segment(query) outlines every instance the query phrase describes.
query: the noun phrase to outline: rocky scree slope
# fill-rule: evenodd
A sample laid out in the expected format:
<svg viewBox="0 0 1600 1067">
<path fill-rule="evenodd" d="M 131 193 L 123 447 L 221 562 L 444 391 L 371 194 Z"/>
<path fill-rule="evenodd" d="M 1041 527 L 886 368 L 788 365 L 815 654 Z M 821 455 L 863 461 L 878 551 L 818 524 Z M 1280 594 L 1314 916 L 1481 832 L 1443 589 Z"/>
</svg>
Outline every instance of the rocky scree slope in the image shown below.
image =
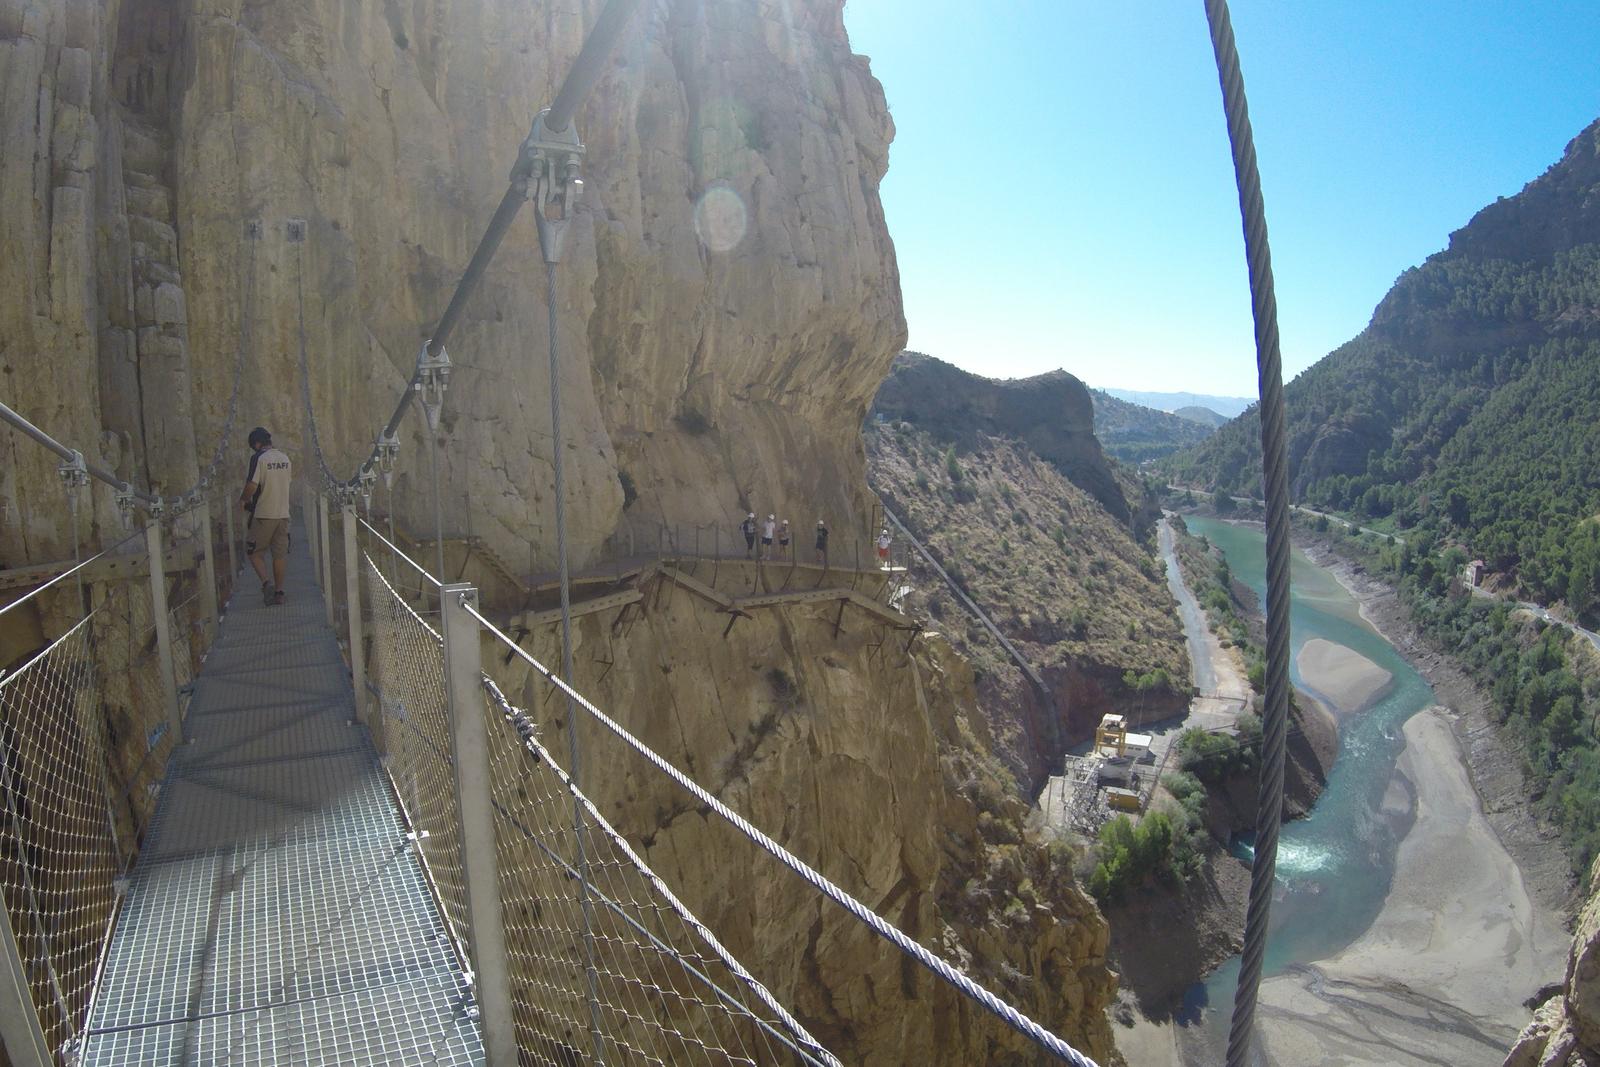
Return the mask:
<svg viewBox="0 0 1600 1067">
<path fill-rule="evenodd" d="M 1019 440 L 1034 454 L 1056 466 L 1067 479 L 1094 498 L 1118 522 L 1136 529 L 1154 521 L 1146 500 L 1131 497 L 1096 439 L 1091 399 L 1081 382 L 1062 370 L 1026 379 L 989 380 L 922 353 L 902 352 L 873 400 L 873 414 L 882 419 L 908 421 L 934 435 L 940 441 L 967 451 L 976 445 L 980 434 Z"/>
<path fill-rule="evenodd" d="M 1174 605 L 1150 546 L 1138 540 L 1096 500 L 1016 438 L 975 432 L 964 451 L 945 444 L 918 423 L 890 419 L 871 423 L 867 439 L 870 477 L 883 499 L 1047 681 L 1054 699 L 1048 706 L 1006 652 L 926 566 L 918 573 L 906 609 L 927 620 L 969 658 L 979 672 L 978 697 L 1002 759 L 1029 796 L 1056 769 L 1066 748 L 1089 737 L 1104 713 L 1118 711 L 1137 724 L 1177 715 L 1187 705 L 1189 664 Z"/>
<path fill-rule="evenodd" d="M 300 400 L 302 340 L 320 436 L 336 475 L 350 474 L 393 405 L 493 206 L 533 113 L 549 99 L 600 6 L 482 0 L 355 6 L 332 0 L 202 0 L 183 6 L 147 0 L 0 0 L 1 243 L 0 380 L 7 403 L 136 482 L 164 490 L 186 489 L 218 439 L 242 348 L 241 428 L 264 423 L 308 474 L 310 426 Z M 732 6 L 661 0 L 647 5 L 579 117 L 587 192 L 570 234 L 558 288 L 571 556 L 579 567 L 632 526 L 735 521 L 748 506 L 827 515 L 838 530 L 863 526 L 871 509 L 858 426 L 904 334 L 896 268 L 877 193 L 893 129 L 879 84 L 848 46 L 839 0 L 764 0 Z M 976 810 L 968 775 L 943 768 L 982 758 L 980 730 L 963 753 L 944 748 L 971 702 L 970 684 L 938 683 L 936 667 L 907 667 L 896 686 L 854 646 L 833 649 L 803 613 L 745 626 L 729 644 L 708 623 L 689 629 L 662 607 L 655 629 L 592 615 L 578 681 L 670 758 L 734 794 L 772 833 L 927 941 L 963 958 L 1097 1058 L 1111 1055 L 1103 1011 L 1113 980 L 1103 963 L 1104 925 L 1086 898 L 1020 838 L 1020 815 L 1001 802 Z M 699 847 L 690 829 L 704 820 L 649 795 L 641 781 L 589 783 L 604 807 L 728 940 L 842 1050 L 882 1062 L 1026 1062 L 1004 1026 L 959 1007 L 892 954 L 865 963 L 860 932 L 800 906 L 788 878 Z M 526 212 L 507 238 L 450 345 L 455 367 L 440 437 L 448 537 L 477 536 L 500 558 L 538 573 L 554 562 L 543 272 Z M 2 438 L 0 551 L 8 565 L 71 556 L 54 458 L 9 434 Z M 406 420 L 394 493 L 377 497 L 410 530 L 428 529 L 432 509 L 421 419 Z M 768 718 L 781 675 L 803 695 L 805 729 L 789 734 Z M 87 541 L 109 543 L 121 527 L 108 494 L 96 489 Z M 62 612 L 47 602 L 25 625 L 53 634 Z M 145 733 L 134 723 L 116 742 L 133 759 Z"/>
</svg>

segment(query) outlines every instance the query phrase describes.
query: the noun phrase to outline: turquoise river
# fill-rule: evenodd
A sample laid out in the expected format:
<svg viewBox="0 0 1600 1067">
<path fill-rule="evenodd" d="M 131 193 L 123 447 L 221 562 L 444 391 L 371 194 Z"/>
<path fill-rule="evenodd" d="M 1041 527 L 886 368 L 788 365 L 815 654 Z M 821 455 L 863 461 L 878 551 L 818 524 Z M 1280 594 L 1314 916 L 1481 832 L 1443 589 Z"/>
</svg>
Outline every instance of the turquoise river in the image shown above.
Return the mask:
<svg viewBox="0 0 1600 1067">
<path fill-rule="evenodd" d="M 1325 789 L 1309 816 L 1286 824 L 1282 830 L 1264 978 L 1280 972 L 1287 966 L 1330 957 L 1359 937 L 1374 921 L 1389 890 L 1399 843 L 1408 827 L 1381 813 L 1380 806 L 1403 745 L 1401 727 L 1412 715 L 1435 702 L 1430 685 L 1360 615 L 1355 599 L 1327 572 L 1296 552 L 1292 564 L 1291 619 L 1291 674 L 1296 685 L 1306 689 L 1295 661 L 1304 643 L 1317 637 L 1349 648 L 1391 672 L 1394 684 L 1368 710 L 1338 709 L 1340 747 Z M 1257 528 L 1192 517 L 1185 519 L 1192 533 L 1205 536 L 1224 552 L 1235 576 L 1265 600 L 1264 534 Z M 1238 974 L 1237 958 L 1189 992 L 1184 1020 L 1203 1029 L 1205 1038 L 1184 1044 L 1207 1046 L 1208 1053 L 1224 1043 Z M 1248 842 L 1239 843 L 1238 855 L 1249 858 Z M 1220 1056 L 1207 1055 L 1207 1062 L 1220 1062 Z"/>
</svg>

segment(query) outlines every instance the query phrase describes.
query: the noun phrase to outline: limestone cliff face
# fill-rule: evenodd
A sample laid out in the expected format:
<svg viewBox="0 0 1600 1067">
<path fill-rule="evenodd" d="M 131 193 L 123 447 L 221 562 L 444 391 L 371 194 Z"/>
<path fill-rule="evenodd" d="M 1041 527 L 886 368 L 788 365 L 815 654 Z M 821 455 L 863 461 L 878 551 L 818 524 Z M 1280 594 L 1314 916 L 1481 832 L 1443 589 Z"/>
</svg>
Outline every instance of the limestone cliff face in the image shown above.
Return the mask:
<svg viewBox="0 0 1600 1067">
<path fill-rule="evenodd" d="M 641 738 L 871 907 L 1103 1063 L 1112 1053 L 1106 1014 L 1116 983 L 1105 965 L 1108 930 L 1091 901 L 1070 880 L 1070 855 L 1023 840 L 1021 805 L 1005 794 L 975 700 L 973 671 L 940 640 L 907 639 L 860 612 L 846 611 L 839 634 L 832 603 L 755 610 L 728 629 L 729 616 L 663 576 L 645 583 L 641 602 L 576 620 L 574 658 L 577 685 Z M 699 808 L 610 736 L 586 721 L 581 728 L 584 789 L 698 914 L 847 1064 L 1018 1064 L 1039 1062 L 1038 1053 L 991 1016 L 962 999 Z M 547 700 L 547 683 L 487 647 L 485 659 L 540 724 L 547 744 L 564 753 L 567 729 L 559 699 Z M 560 659 L 559 628 L 546 622 L 523 642 L 545 662 Z"/>
<path fill-rule="evenodd" d="M 313 425 L 336 476 L 349 475 L 394 404 L 500 193 L 520 142 L 579 47 L 599 0 L 385 0 L 0 0 L 0 396 L 52 433 L 162 492 L 187 489 L 216 448 L 239 366 L 240 409 L 225 479 L 242 473 L 242 431 L 263 423 L 309 474 Z M 838 0 L 653 1 L 579 115 L 588 193 L 570 235 L 558 288 L 571 549 L 578 565 L 631 528 L 733 521 L 747 508 L 827 517 L 836 531 L 860 530 L 869 512 L 859 424 L 905 333 L 894 257 L 877 196 L 893 125 L 865 60 L 850 53 Z M 796 851 L 1099 1056 L 1109 1056 L 1104 922 L 1045 852 L 1023 844 L 1003 799 L 975 806 L 957 769 L 978 750 L 959 724 L 972 699 L 970 671 L 945 652 L 914 651 L 891 672 L 869 654 L 864 634 L 839 643 L 816 617 L 743 622 L 724 640 L 724 623 L 669 600 L 625 631 L 597 615 L 580 626 L 578 684 Z M 1020 1044 L 779 876 L 755 880 L 701 817 L 607 756 L 583 780 L 686 898 L 852 1062 L 1029 1062 Z M 513 228 L 450 345 L 455 365 L 440 441 L 448 535 L 474 534 L 515 570 L 542 571 L 555 560 L 543 270 L 527 214 Z M 3 563 L 71 555 L 54 459 L 12 434 L 0 434 Z M 407 419 L 392 500 L 404 528 L 431 529 L 427 450 L 419 418 Z M 119 756 L 136 762 L 151 725 L 131 711 L 118 721 Z M 107 493 L 96 489 L 92 538 L 105 545 L 122 531 Z"/>
<path fill-rule="evenodd" d="M 1554 994 L 1540 1006 L 1508 1055 L 1504 1067 L 1589 1067 L 1600 1062 L 1600 894 L 1596 892 L 1599 868 L 1590 871 L 1590 898 L 1577 918 L 1564 982 Z"/>
<path fill-rule="evenodd" d="M 215 444 L 233 385 L 232 358 L 244 346 L 242 423 L 268 425 L 305 468 L 311 431 L 301 401 L 301 322 L 318 429 L 336 475 L 351 474 L 392 405 L 496 202 L 533 113 L 550 99 L 598 6 L 478 2 L 351 5 L 339 0 L 197 0 L 180 6 L 152 0 L 2 0 L 0 44 L 6 55 L 0 225 L 6 249 L 0 348 L 7 398 L 62 438 L 93 442 L 132 478 L 184 489 Z M 853 432 L 904 333 L 896 269 L 877 194 L 892 130 L 880 87 L 846 41 L 837 1 L 747 4 L 649 3 L 577 123 L 587 143 L 587 193 L 558 282 L 573 554 L 583 560 L 623 523 L 730 521 L 747 507 L 823 513 L 839 528 L 864 514 L 862 455 Z M 454 533 L 482 535 L 505 558 L 537 569 L 554 558 L 543 273 L 530 218 L 515 226 L 455 337 L 443 459 Z M 431 516 L 421 420 L 407 420 L 396 504 L 411 526 Z M 49 487 L 32 455 L 16 482 Z M 638 499 L 624 516 L 623 471 Z M 8 495 L 30 516 L 26 492 L 13 487 Z"/>
</svg>

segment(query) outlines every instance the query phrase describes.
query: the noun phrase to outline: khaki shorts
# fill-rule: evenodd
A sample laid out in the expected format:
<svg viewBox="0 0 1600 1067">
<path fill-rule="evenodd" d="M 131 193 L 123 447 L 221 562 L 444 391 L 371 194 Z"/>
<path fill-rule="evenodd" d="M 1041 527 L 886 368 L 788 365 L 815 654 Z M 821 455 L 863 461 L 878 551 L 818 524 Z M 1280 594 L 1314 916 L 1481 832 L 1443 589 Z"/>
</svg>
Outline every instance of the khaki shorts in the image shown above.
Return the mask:
<svg viewBox="0 0 1600 1067">
<path fill-rule="evenodd" d="M 274 559 L 286 559 L 289 551 L 289 522 L 288 518 L 269 519 L 252 517 L 248 527 L 246 550 L 249 555 L 265 554 L 269 548 Z"/>
</svg>

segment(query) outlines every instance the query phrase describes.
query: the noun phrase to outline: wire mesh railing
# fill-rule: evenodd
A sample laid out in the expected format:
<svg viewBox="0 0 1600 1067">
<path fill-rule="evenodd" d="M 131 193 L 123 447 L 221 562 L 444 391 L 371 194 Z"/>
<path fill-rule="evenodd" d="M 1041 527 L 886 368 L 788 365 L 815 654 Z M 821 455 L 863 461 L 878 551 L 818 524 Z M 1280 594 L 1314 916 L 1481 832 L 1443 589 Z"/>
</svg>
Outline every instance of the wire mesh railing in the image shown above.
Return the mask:
<svg viewBox="0 0 1600 1067">
<path fill-rule="evenodd" d="M 117 898 L 115 885 L 122 866 L 107 776 L 106 746 L 94 653 L 92 614 L 0 681 L 0 788 L 5 824 L 0 840 L 0 886 L 43 1035 L 52 1053 L 64 1060 L 80 1034 Z"/>
<path fill-rule="evenodd" d="M 381 739 L 383 762 L 397 796 L 419 858 L 459 946 L 471 939 L 461 852 L 442 637 L 386 579 L 370 554 L 363 554 L 363 570 L 371 611 L 373 646 L 371 680 L 377 700 L 378 735 Z"/>
<path fill-rule="evenodd" d="M 723 948 L 666 887 L 578 789 L 538 737 L 531 720 L 484 677 L 496 841 L 518 1047 L 546 1062 L 564 1062 L 740 1064 L 837 1064 L 837 1060 L 812 1038 Z M 587 816 L 578 826 L 571 817 L 574 798 Z M 588 908 L 579 895 L 580 881 L 587 887 Z"/>
</svg>

